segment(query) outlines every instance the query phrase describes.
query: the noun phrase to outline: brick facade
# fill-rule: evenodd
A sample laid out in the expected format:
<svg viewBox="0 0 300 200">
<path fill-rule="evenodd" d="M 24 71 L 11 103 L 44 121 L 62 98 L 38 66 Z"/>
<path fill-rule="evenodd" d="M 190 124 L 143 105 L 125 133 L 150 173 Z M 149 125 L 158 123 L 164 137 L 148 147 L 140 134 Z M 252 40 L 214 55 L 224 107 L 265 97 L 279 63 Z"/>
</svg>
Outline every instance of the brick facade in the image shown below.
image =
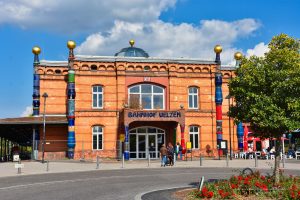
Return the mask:
<svg viewBox="0 0 300 200">
<path fill-rule="evenodd" d="M 115 57 L 93 57 L 89 58 L 75 57 L 74 65 L 75 73 L 76 92 L 75 109 L 75 130 L 76 136 L 75 159 L 85 158 L 88 159 L 94 159 L 98 155 L 109 158 L 116 158 L 117 154 L 117 142 L 124 133 L 124 124 L 123 117 L 124 105 L 128 104 L 128 88 L 133 85 L 146 83 L 160 86 L 164 88 L 165 110 L 178 110 L 182 105 L 185 112 L 185 141 L 189 141 L 189 127 L 192 125 L 199 127 L 199 149 L 192 150 L 196 157 L 201 153 L 207 156 L 206 147 L 208 144 L 216 155 L 216 134 L 215 91 L 215 87 L 214 76 L 217 69 L 217 64 L 211 61 L 189 60 L 170 60 L 162 59 L 158 60 L 153 58 L 143 59 L 135 58 L 125 59 L 118 59 Z M 40 90 L 42 95 L 45 91 L 49 95 L 46 105 L 46 115 L 66 115 L 67 111 L 67 64 L 58 66 L 50 62 L 41 62 L 36 71 L 40 74 Z M 46 140 L 60 141 L 63 143 L 55 142 L 45 145 L 46 157 L 54 157 L 56 152 L 58 157 L 62 157 L 67 149 L 66 145 L 67 137 L 67 126 L 65 127 L 46 127 Z M 166 143 L 170 142 L 174 143 L 174 129 L 176 129 L 176 141 L 180 141 L 180 130 L 178 123 L 170 121 L 164 122 L 152 122 L 147 120 L 144 122 L 133 122 L 129 125 L 130 129 L 142 126 L 146 126 L 157 127 L 165 130 Z M 228 100 L 224 98 L 228 95 L 228 89 L 227 84 L 230 77 L 234 76 L 234 72 L 230 70 L 221 70 L 223 78 L 223 139 L 229 141 L 229 129 L 227 113 L 228 109 Z M 92 145 L 92 127 L 97 125 L 103 127 L 103 150 L 93 150 Z M 99 109 L 92 108 L 92 86 L 97 85 L 102 86 L 103 90 L 103 108 Z M 190 86 L 197 87 L 199 92 L 198 99 L 198 109 L 188 109 L 188 90 Z M 232 121 L 231 129 L 233 150 L 237 150 L 237 140 L 235 128 Z M 41 102 L 40 111 L 44 110 L 42 98 Z"/>
</svg>

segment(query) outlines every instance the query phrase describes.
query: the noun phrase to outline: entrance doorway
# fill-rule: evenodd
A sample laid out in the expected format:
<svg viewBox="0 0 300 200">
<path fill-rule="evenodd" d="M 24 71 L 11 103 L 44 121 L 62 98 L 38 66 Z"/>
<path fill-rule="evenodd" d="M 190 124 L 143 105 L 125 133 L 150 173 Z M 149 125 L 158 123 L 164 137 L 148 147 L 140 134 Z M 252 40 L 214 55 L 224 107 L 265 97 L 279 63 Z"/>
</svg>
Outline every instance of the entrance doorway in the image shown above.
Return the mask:
<svg viewBox="0 0 300 200">
<path fill-rule="evenodd" d="M 129 144 L 130 158 L 133 159 L 146 159 L 150 154 L 150 158 L 156 159 L 159 158 L 159 151 L 161 147 L 165 142 L 165 131 L 161 129 L 153 127 L 137 127 L 139 128 L 131 129 L 129 132 Z"/>
</svg>

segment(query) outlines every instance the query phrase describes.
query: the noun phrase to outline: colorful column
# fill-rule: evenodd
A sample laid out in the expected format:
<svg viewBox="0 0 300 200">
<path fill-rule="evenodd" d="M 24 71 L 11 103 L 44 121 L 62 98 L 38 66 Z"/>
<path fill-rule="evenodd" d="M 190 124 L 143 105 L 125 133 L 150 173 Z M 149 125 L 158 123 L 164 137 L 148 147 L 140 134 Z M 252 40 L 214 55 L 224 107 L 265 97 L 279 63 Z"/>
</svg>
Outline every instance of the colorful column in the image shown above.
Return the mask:
<svg viewBox="0 0 300 200">
<path fill-rule="evenodd" d="M 237 125 L 237 134 L 238 144 L 238 148 L 241 152 L 243 150 L 244 144 L 243 139 L 244 141 L 244 129 L 242 123 L 243 122 L 239 122 Z M 234 57 L 236 61 L 236 66 L 234 67 L 239 68 L 241 59 L 242 57 L 242 53 L 238 52 L 237 51 L 234 55 Z"/>
<path fill-rule="evenodd" d="M 181 136 L 181 141 L 182 153 L 185 154 L 186 150 L 186 148 L 184 134 L 185 125 L 184 124 L 180 124 Z"/>
<path fill-rule="evenodd" d="M 37 72 L 37 66 L 40 64 L 39 59 L 39 55 L 41 51 L 41 49 L 37 46 L 36 46 L 32 48 L 32 53 L 34 54 L 33 71 L 33 92 L 32 97 L 33 99 L 32 104 L 33 110 L 32 115 L 33 117 L 37 117 L 39 116 L 40 100 L 40 76 Z M 36 127 L 34 127 L 33 132 L 33 143 L 34 141 L 33 148 L 33 159 L 38 159 L 38 146 L 40 138 L 40 136 L 39 129 Z"/>
<path fill-rule="evenodd" d="M 223 99 L 222 94 L 222 74 L 220 71 L 221 66 L 220 53 L 222 52 L 222 48 L 220 45 L 216 45 L 214 49 L 214 50 L 216 54 L 216 58 L 215 62 L 217 63 L 217 67 L 215 75 L 215 94 L 216 112 L 216 127 L 217 141 L 217 145 L 223 139 L 222 124 L 222 103 Z M 219 149 L 219 153 L 221 154 L 221 152 Z"/>
<path fill-rule="evenodd" d="M 68 105 L 68 138 L 67 142 L 68 150 L 68 158 L 73 160 L 74 156 L 74 149 L 76 144 L 75 135 L 75 99 L 76 95 L 75 88 L 75 72 L 73 67 L 74 57 L 73 49 L 77 46 L 76 45 L 74 41 L 68 41 L 67 46 L 69 48 L 68 67 L 68 83 L 67 87 Z"/>
<path fill-rule="evenodd" d="M 244 129 L 242 123 L 243 122 L 239 122 L 237 125 L 237 132 L 238 144 L 238 148 L 241 152 L 243 150 L 243 146 L 244 142 L 243 144 L 244 133 Z"/>
<path fill-rule="evenodd" d="M 32 114 L 34 117 L 38 117 L 39 116 L 40 98 L 40 77 L 38 73 L 37 75 L 36 68 L 40 63 L 39 62 L 39 57 L 38 55 L 40 54 L 41 50 L 38 46 L 34 46 L 36 47 L 33 47 L 32 51 L 34 55 L 33 72 L 33 96 L 32 94 L 33 100 L 32 104 L 33 108 L 33 112 Z"/>
<path fill-rule="evenodd" d="M 124 158 L 125 160 L 129 160 L 129 126 L 127 125 L 125 125 L 125 141 L 124 154 Z"/>
</svg>

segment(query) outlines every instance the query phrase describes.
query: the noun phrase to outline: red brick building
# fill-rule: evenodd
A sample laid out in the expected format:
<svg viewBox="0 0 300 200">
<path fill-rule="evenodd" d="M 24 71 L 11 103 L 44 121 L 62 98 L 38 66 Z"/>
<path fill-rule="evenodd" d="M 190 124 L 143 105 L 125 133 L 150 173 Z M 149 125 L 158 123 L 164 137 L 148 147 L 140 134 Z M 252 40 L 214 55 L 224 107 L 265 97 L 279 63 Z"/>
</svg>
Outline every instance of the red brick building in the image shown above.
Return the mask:
<svg viewBox="0 0 300 200">
<path fill-rule="evenodd" d="M 195 157 L 200 154 L 207 155 L 216 155 L 217 151 L 215 87 L 215 76 L 217 72 L 221 73 L 223 82 L 221 87 L 224 97 L 228 95 L 228 81 L 234 74 L 233 68 L 220 67 L 220 50 L 217 54 L 216 60 L 212 58 L 207 60 L 179 58 L 162 58 L 150 57 L 144 50 L 134 47 L 132 42 L 131 46 L 123 49 L 114 56 L 73 56 L 73 46 L 70 53 L 69 61 L 38 61 L 38 51 L 34 52 L 36 57 L 34 66 L 35 74 L 39 75 L 39 105 L 33 108 L 39 110 L 39 116 L 43 116 L 44 107 L 45 103 L 46 126 L 45 131 L 45 159 L 56 159 L 66 157 L 68 150 L 68 138 L 72 140 L 74 144 L 71 150 L 75 159 L 85 158 L 90 159 L 96 156 L 115 158 L 120 154 L 120 150 L 128 154 L 129 159 L 144 159 L 149 155 L 153 158 L 159 158 L 159 149 L 162 144 L 181 142 L 186 146 L 186 142 L 191 142 L 192 151 Z M 224 100 L 222 106 L 222 115 L 223 121 L 222 126 L 223 140 L 229 141 L 229 131 L 232 136 L 232 149 L 237 150 L 237 138 L 232 119 L 230 131 L 227 114 L 228 110 L 228 100 Z M 71 68 L 74 72 L 74 87 L 76 98 L 74 94 L 74 115 L 72 125 L 68 124 L 68 116 L 70 116 L 69 97 L 68 75 Z M 43 140 L 43 127 L 41 123 L 36 127 L 39 131 L 37 139 Z M 51 119 L 56 118 L 66 122 L 58 124 L 51 123 Z M 41 142 L 37 146 L 41 158 L 42 147 Z M 75 133 L 73 138 L 69 135 L 70 131 Z M 47 98 L 41 96 L 45 93 L 49 94 Z M 125 141 L 123 148 L 119 141 Z"/>
</svg>

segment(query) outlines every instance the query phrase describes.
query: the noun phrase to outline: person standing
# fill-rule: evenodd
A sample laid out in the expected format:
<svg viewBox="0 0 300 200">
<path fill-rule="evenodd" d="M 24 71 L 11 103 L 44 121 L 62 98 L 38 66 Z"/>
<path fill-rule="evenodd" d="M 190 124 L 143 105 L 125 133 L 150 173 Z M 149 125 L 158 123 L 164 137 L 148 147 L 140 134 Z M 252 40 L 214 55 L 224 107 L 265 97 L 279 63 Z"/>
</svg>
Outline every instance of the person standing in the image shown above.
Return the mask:
<svg viewBox="0 0 300 200">
<path fill-rule="evenodd" d="M 182 148 L 179 142 L 177 142 L 176 147 L 176 160 L 178 157 L 178 153 L 180 157 L 180 160 L 182 160 Z"/>
<path fill-rule="evenodd" d="M 168 145 L 167 150 L 169 163 L 171 167 L 172 166 L 174 165 L 174 158 L 173 160 L 174 156 L 174 148 L 171 142 L 169 142 Z"/>
<path fill-rule="evenodd" d="M 167 149 L 163 143 L 162 146 L 160 149 L 161 162 L 161 166 L 164 166 L 165 168 L 167 157 L 167 153 L 168 155 Z"/>
</svg>

